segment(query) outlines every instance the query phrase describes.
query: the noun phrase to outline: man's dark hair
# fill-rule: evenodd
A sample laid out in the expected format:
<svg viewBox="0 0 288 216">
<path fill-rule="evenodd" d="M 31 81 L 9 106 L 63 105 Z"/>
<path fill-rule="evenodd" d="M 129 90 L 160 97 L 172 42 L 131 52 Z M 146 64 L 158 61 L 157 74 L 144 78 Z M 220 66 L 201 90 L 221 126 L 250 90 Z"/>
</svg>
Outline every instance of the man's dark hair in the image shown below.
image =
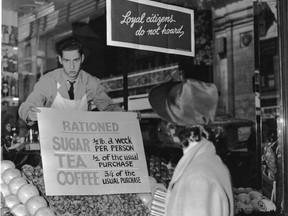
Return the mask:
<svg viewBox="0 0 288 216">
<path fill-rule="evenodd" d="M 76 37 L 72 36 L 70 37 L 65 39 L 61 41 L 56 44 L 57 53 L 62 57 L 63 53 L 63 51 L 66 51 L 77 50 L 81 56 L 83 53 L 83 46 L 82 44 Z"/>
</svg>

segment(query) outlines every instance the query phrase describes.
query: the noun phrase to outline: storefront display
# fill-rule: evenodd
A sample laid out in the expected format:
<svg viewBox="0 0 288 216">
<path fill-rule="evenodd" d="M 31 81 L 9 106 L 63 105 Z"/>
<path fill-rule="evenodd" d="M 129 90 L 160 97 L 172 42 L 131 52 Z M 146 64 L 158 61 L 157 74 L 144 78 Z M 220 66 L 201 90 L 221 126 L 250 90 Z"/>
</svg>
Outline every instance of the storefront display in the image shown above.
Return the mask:
<svg viewBox="0 0 288 216">
<path fill-rule="evenodd" d="M 1 207 L 2 212 L 7 210 L 7 206 L 10 212 L 14 213 L 14 207 L 18 204 L 25 204 L 26 209 L 24 206 L 22 212 L 28 212 L 32 215 L 37 215 L 37 210 L 43 207 L 48 207 L 53 211 L 55 215 L 132 215 L 149 215 L 153 194 L 157 189 L 165 191 L 166 187 L 162 184 L 157 182 L 155 178 L 151 176 L 151 194 L 118 194 L 106 195 L 84 196 L 45 196 L 45 188 L 42 168 L 40 166 L 34 167 L 30 165 L 24 165 L 22 168 L 22 173 L 16 168 L 14 163 L 10 161 L 4 160 L 2 163 L 2 178 L 3 182 L 1 186 L 1 193 L 3 196 L 3 203 Z M 167 179 L 165 179 L 165 184 L 167 184 Z"/>
<path fill-rule="evenodd" d="M 156 115 L 144 115 L 141 126 L 143 135 L 147 132 L 154 126 L 155 128 L 149 132 L 157 131 L 156 135 L 153 140 L 145 141 L 146 161 L 150 178 L 151 193 L 139 194 L 123 194 L 76 196 L 46 196 L 43 172 L 41 165 L 36 166 L 27 164 L 21 167 L 22 175 L 26 180 L 24 181 L 19 176 L 19 172 L 15 170 L 15 163 L 8 161 L 3 162 L 2 166 L 3 172 L 7 169 L 13 170 L 10 175 L 2 175 L 2 179 L 4 183 L 10 182 L 8 189 L 3 189 L 2 193 L 5 197 L 9 194 L 15 194 L 15 191 L 28 182 L 33 189 L 28 189 L 32 195 L 22 195 L 19 199 L 25 202 L 33 195 L 38 195 L 38 193 L 44 197 L 50 208 L 57 215 L 136 215 L 154 215 L 153 212 L 157 212 L 164 208 L 164 201 L 160 202 L 161 198 L 160 192 L 164 198 L 165 193 L 173 174 L 175 168 L 181 155 L 179 146 L 172 141 L 171 136 L 168 131 L 169 124 L 157 117 L 158 121 L 155 120 Z M 237 150 L 251 151 L 253 143 L 250 140 L 252 122 L 238 119 L 233 120 L 226 117 L 226 119 L 218 118 L 210 128 L 217 137 L 216 147 L 221 144 L 222 146 L 217 153 L 222 153 L 221 157 L 228 167 L 233 167 L 232 178 L 235 182 L 239 178 L 238 186 L 234 186 L 233 190 L 235 199 L 235 215 L 239 216 L 246 215 L 275 215 L 279 215 L 275 205 L 270 198 L 263 195 L 259 189 L 254 188 L 255 182 L 249 183 L 249 179 L 247 167 L 255 166 L 251 163 L 246 167 L 230 163 L 237 163 L 228 155 L 233 154 L 234 159 L 238 155 L 238 162 L 243 162 L 250 159 Z M 152 202 L 158 198 L 156 211 Z M 224 151 L 223 143 L 227 143 L 225 147 L 226 151 Z M 32 194 L 36 186 L 37 190 Z M 146 127 L 148 122 L 150 127 Z M 228 139 L 228 143 L 223 141 Z M 154 136 L 149 135 L 145 138 Z M 174 153 L 178 152 L 178 156 Z M 245 186 L 250 184 L 250 187 Z"/>
<path fill-rule="evenodd" d="M 18 18 L 19 27 L 14 23 L 2 23 L 1 78 L 1 101 L 2 105 L 1 126 L 1 145 L 2 149 L 1 174 L 1 215 L 21 215 L 28 213 L 36 216 L 47 215 L 123 215 L 164 216 L 165 196 L 175 168 L 183 154 L 180 144 L 174 142 L 167 127 L 172 127 L 153 113 L 147 98 L 151 88 L 157 84 L 171 80 L 182 80 L 190 78 L 212 82 L 217 86 L 219 99 L 215 121 L 207 129 L 211 133 L 217 153 L 230 170 L 235 201 L 235 216 L 287 216 L 287 192 L 287 105 L 287 63 L 281 62 L 288 57 L 283 36 L 287 36 L 287 13 L 280 5 L 288 7 L 286 1 L 277 0 L 245 1 L 200 1 L 194 2 L 167 0 L 154 0 L 160 3 L 195 10 L 195 57 L 184 57 L 177 54 L 157 53 L 157 50 L 136 50 L 120 47 L 112 48 L 106 44 L 105 12 L 106 0 L 77 1 L 54 6 L 52 1 L 44 10 Z M 84 43 L 86 67 L 89 73 L 99 76 L 106 91 L 116 103 L 123 107 L 127 101 L 128 111 L 140 110 L 142 116 L 140 123 L 151 189 L 151 193 L 128 193 L 118 194 L 46 196 L 38 128 L 27 126 L 18 116 L 18 107 L 26 98 L 42 75 L 58 66 L 54 47 L 60 40 L 72 35 L 79 36 Z M 19 196 L 17 192 L 23 185 L 29 185 L 30 195 L 23 192 Z M 38 198 L 26 205 L 31 195 Z M 96 107 L 92 104 L 91 111 L 98 111 Z"/>
<path fill-rule="evenodd" d="M 2 98 L 2 103 L 7 100 L 8 105 L 12 106 L 16 106 L 18 105 L 18 101 L 14 99 L 14 103 L 12 98 L 18 98 L 18 93 L 19 89 L 18 82 L 17 61 L 17 49 L 15 50 L 16 47 L 14 47 L 6 45 L 2 45 L 2 68 L 1 72 L 2 82 L 1 92 Z"/>
<path fill-rule="evenodd" d="M 2 160 L 1 163 L 1 215 L 4 216 L 10 216 L 8 215 L 14 216 L 35 215 L 41 215 L 42 211 L 50 212 L 51 216 L 55 215 L 49 208 L 46 200 L 40 194 L 38 190 L 23 174 L 20 170 L 16 168 L 14 163 L 9 160 Z M 37 213 L 38 209 L 40 211 Z"/>
<path fill-rule="evenodd" d="M 1 42 L 2 42 L 1 51 L 1 105 L 12 106 L 18 107 L 19 98 L 18 69 L 18 36 L 17 15 L 13 13 L 6 11 L 3 15 L 10 18 L 10 20 L 5 20 L 2 25 L 2 35 Z"/>
</svg>

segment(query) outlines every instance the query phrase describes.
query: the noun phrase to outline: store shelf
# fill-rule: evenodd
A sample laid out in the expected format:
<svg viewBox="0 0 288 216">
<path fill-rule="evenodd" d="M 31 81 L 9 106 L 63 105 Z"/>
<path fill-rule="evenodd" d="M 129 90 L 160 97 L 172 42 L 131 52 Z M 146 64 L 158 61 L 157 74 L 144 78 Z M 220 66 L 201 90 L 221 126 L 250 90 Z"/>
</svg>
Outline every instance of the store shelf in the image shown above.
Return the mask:
<svg viewBox="0 0 288 216">
<path fill-rule="evenodd" d="M 19 98 L 17 97 L 2 97 L 1 99 L 2 105 L 6 105 L 5 104 L 9 106 L 18 106 L 19 104 Z"/>
</svg>

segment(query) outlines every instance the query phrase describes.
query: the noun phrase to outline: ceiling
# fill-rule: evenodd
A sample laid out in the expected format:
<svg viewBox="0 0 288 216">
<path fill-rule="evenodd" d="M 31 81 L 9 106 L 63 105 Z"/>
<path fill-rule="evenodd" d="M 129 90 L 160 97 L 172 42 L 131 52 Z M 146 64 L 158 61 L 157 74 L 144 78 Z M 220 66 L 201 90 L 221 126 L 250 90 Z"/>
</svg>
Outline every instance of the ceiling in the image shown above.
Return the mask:
<svg viewBox="0 0 288 216">
<path fill-rule="evenodd" d="M 67 4 L 71 3 L 74 0 L 2 0 L 2 9 L 5 10 L 16 11 L 21 17 L 21 15 L 37 11 L 44 6 L 49 4 L 54 1 L 54 5 L 60 7 Z"/>
<path fill-rule="evenodd" d="M 2 9 L 5 10 L 15 11 L 18 12 L 19 17 L 20 16 L 31 13 L 40 11 L 41 8 L 53 2 L 55 7 L 56 8 L 60 8 L 70 3 L 75 2 L 75 0 L 2 0 Z M 163 3 L 179 2 L 184 5 L 188 3 L 189 1 L 190 5 L 193 2 L 197 4 L 209 4 L 207 5 L 215 4 L 217 1 L 217 5 L 221 4 L 225 4 L 237 1 L 241 1 L 239 0 L 157 0 L 155 1 L 165 2 Z"/>
</svg>

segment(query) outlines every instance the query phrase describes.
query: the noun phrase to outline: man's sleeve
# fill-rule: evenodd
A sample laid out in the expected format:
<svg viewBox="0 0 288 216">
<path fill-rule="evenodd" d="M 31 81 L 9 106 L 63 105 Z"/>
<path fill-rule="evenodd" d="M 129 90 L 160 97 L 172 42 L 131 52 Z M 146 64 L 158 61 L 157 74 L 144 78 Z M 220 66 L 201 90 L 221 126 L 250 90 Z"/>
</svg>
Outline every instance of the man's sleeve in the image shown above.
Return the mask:
<svg viewBox="0 0 288 216">
<path fill-rule="evenodd" d="M 39 82 L 36 83 L 34 87 L 32 92 L 28 95 L 27 99 L 21 104 L 18 111 L 19 115 L 20 118 L 26 122 L 28 116 L 28 112 L 31 107 L 43 107 L 46 102 L 48 95 L 52 95 L 52 89 L 50 85 L 49 86 L 49 81 L 51 80 L 47 79 L 40 78 Z"/>
<path fill-rule="evenodd" d="M 93 77 L 88 81 L 90 81 L 88 84 L 88 99 L 91 98 L 96 106 L 100 111 L 126 111 L 114 103 L 110 97 L 109 97 L 105 91 L 105 89 L 101 84 L 100 80 L 94 77 Z"/>
</svg>

